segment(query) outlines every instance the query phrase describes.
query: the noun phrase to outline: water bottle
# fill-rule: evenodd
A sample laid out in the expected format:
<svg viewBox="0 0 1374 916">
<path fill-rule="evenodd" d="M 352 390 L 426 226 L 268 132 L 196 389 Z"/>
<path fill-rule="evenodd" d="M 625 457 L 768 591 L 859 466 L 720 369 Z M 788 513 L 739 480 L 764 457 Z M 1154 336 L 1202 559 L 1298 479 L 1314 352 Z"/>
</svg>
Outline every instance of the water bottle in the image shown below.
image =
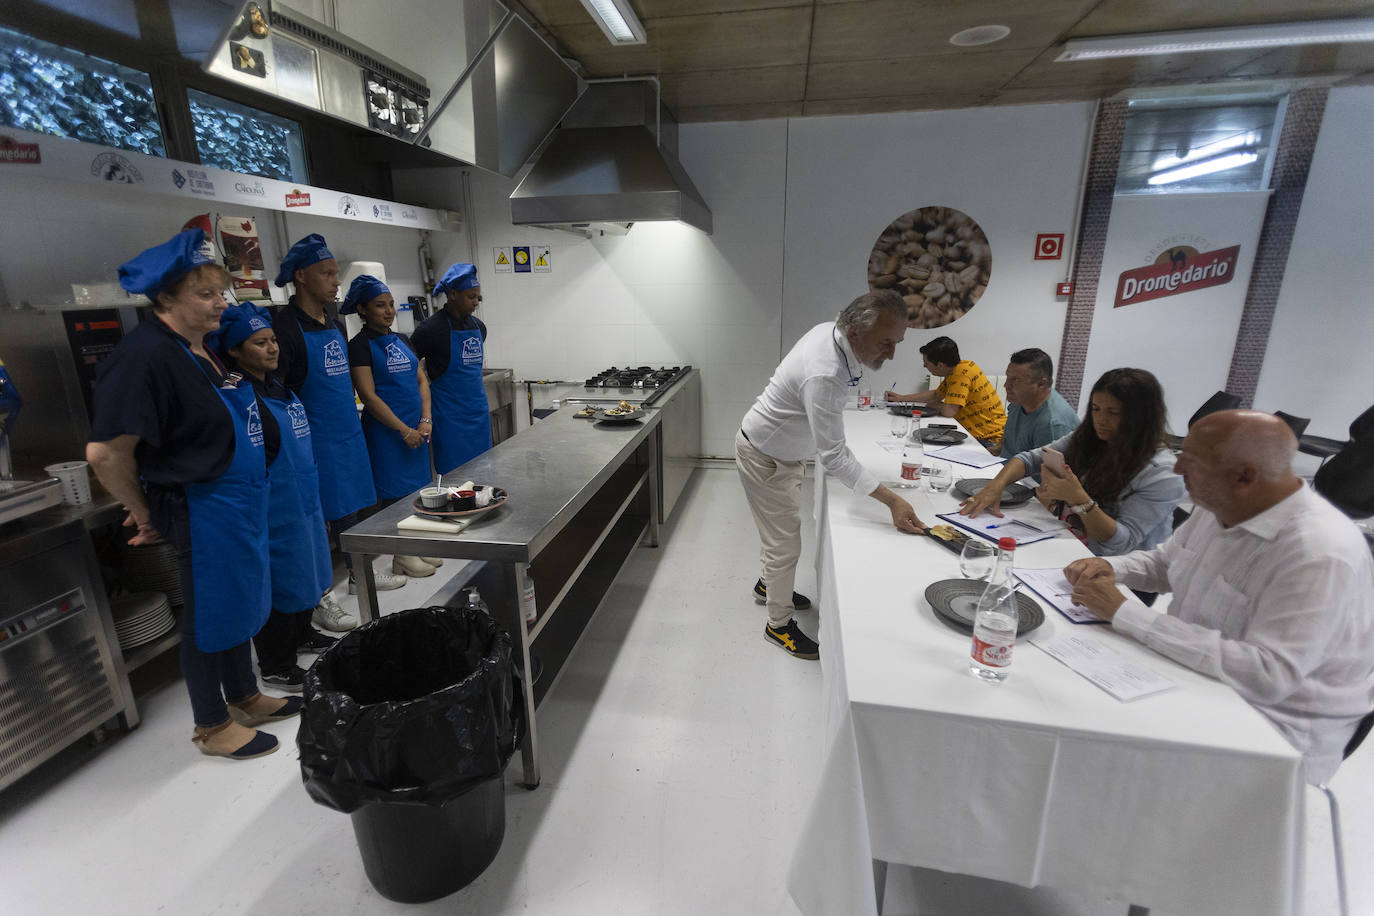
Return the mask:
<svg viewBox="0 0 1374 916">
<path fill-rule="evenodd" d="M 469 586 L 464 590 L 465 594 L 464 607 L 470 610 L 476 611 L 489 615 L 490 611 L 476 587 Z"/>
<path fill-rule="evenodd" d="M 870 381 L 865 377 L 859 381 L 857 400 L 857 406 L 859 410 L 864 411 L 869 410 L 872 406 L 872 390 Z"/>
<path fill-rule="evenodd" d="M 908 437 L 904 439 L 899 486 L 908 488 L 919 486 L 921 481 L 921 470 L 924 459 L 924 450 L 920 438 L 919 424 L 915 418 L 919 415 L 913 410 L 913 418 L 911 431 Z"/>
<path fill-rule="evenodd" d="M 1013 575 L 1015 539 L 1003 536 L 998 543 L 999 551 L 993 572 L 976 606 L 969 670 L 974 676 L 993 683 L 999 683 L 1008 677 L 1018 625 L 1018 613 L 1016 601 L 1016 583 Z"/>
</svg>

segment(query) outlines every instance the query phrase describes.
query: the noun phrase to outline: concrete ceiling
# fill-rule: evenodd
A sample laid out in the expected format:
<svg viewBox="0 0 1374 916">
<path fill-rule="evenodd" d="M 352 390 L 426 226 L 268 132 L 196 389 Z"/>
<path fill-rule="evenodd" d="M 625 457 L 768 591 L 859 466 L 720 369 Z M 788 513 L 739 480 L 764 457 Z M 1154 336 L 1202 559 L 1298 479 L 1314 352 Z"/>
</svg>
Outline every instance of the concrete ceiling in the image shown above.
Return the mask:
<svg viewBox="0 0 1374 916">
<path fill-rule="evenodd" d="M 684 122 L 956 108 L 1103 98 L 1132 88 L 1242 83 L 1257 80 L 1320 80 L 1333 85 L 1374 75 L 1374 42 L 1055 63 L 1066 39 L 1133 33 L 1374 16 L 1371 0 L 878 0 L 629 0 L 647 30 L 648 44 L 615 48 L 578 0 L 518 0 L 524 14 L 590 78 L 653 75 L 661 80 L 663 100 Z M 1011 34 L 995 44 L 960 49 L 947 41 L 956 32 L 985 23 L 1009 26 Z"/>
</svg>

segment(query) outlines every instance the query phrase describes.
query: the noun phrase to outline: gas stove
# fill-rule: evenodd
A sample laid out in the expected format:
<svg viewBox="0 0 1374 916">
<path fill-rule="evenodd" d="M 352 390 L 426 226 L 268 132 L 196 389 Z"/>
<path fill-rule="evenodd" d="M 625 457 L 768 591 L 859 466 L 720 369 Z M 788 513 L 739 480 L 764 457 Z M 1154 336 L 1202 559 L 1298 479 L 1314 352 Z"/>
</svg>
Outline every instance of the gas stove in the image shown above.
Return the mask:
<svg viewBox="0 0 1374 916">
<path fill-rule="evenodd" d="M 666 388 L 692 368 L 690 366 L 653 369 L 647 365 L 634 368 L 618 368 L 614 366 L 586 380 L 585 387 L 589 389 L 604 389 L 625 390 Z"/>
</svg>

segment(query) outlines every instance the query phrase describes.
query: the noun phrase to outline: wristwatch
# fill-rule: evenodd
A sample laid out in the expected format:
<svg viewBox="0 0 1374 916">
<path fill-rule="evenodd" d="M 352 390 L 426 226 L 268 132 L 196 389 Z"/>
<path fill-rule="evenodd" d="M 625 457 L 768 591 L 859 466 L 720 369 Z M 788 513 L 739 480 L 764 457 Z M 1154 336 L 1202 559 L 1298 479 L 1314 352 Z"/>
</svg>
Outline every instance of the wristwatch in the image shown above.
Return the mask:
<svg viewBox="0 0 1374 916">
<path fill-rule="evenodd" d="M 1081 517 L 1085 516 L 1089 512 L 1098 506 L 1097 500 L 1090 498 L 1087 502 L 1080 504 L 1068 506 L 1068 509 L 1073 513 Z"/>
</svg>

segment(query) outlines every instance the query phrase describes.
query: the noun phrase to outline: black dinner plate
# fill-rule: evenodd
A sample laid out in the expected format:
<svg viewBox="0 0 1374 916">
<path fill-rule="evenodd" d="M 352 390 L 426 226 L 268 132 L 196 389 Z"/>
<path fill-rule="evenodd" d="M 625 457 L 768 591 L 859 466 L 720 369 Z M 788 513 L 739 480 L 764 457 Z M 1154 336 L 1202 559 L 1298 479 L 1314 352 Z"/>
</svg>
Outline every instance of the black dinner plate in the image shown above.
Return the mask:
<svg viewBox="0 0 1374 916">
<path fill-rule="evenodd" d="M 987 584 L 984 580 L 962 579 L 947 579 L 931 583 L 925 590 L 924 595 L 927 602 L 940 619 L 963 632 L 972 633 L 974 609 Z M 1032 631 L 1044 623 L 1044 612 L 1036 602 L 1024 594 L 1016 592 L 1018 615 L 1018 638 Z"/>
<path fill-rule="evenodd" d="M 1034 494 L 1032 489 L 1017 483 L 1007 484 L 1003 491 L 1001 502 L 1001 507 L 1012 507 L 1020 505 L 1031 499 Z M 990 482 L 991 478 L 966 478 L 956 482 L 952 487 L 955 493 L 965 498 L 971 498 Z"/>
<path fill-rule="evenodd" d="M 416 514 L 425 517 L 441 520 L 474 516 L 494 510 L 505 504 L 509 497 L 509 493 L 500 487 L 492 487 L 492 500 L 487 506 L 464 510 L 449 508 L 437 509 L 424 506 L 418 495 L 413 501 L 413 508 Z M 453 501 L 449 500 L 449 506 L 453 506 Z"/>
<path fill-rule="evenodd" d="M 635 421 L 641 419 L 645 416 L 645 411 L 637 407 L 626 413 L 615 415 L 608 414 L 605 410 L 598 410 L 594 417 L 595 421 L 610 423 L 626 423 Z"/>
<path fill-rule="evenodd" d="M 960 443 L 968 438 L 968 434 L 958 429 L 942 427 L 926 427 L 919 432 L 922 443 L 931 444 L 950 445 Z"/>
<path fill-rule="evenodd" d="M 890 413 L 896 416 L 911 417 L 914 409 L 919 417 L 926 416 L 926 412 L 919 404 L 894 402 L 882 402 L 886 407 Z"/>
</svg>

